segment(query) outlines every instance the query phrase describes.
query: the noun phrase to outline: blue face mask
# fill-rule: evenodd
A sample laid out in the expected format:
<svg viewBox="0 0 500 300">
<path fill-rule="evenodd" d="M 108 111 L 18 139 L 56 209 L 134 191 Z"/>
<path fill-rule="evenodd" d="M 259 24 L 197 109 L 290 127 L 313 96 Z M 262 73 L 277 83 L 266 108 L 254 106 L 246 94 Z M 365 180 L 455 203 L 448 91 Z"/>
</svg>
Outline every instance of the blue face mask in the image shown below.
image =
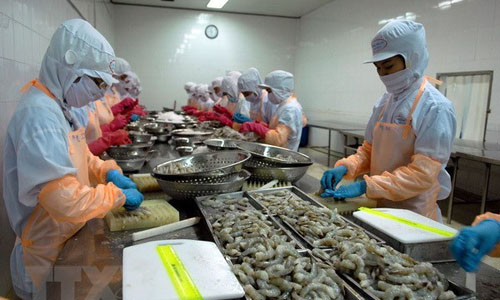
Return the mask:
<svg viewBox="0 0 500 300">
<path fill-rule="evenodd" d="M 232 103 L 234 103 L 238 102 L 238 98 L 234 97 L 228 96 L 228 101 Z"/>
</svg>

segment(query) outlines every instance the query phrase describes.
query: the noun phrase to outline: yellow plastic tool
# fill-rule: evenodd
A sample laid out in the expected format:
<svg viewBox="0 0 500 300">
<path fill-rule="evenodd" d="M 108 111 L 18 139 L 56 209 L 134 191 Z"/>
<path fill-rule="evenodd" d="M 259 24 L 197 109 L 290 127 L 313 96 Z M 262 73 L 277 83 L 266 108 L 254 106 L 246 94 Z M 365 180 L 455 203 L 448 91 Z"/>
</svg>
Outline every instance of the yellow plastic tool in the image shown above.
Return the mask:
<svg viewBox="0 0 500 300">
<path fill-rule="evenodd" d="M 191 277 L 187 271 L 184 265 L 171 245 L 160 245 L 156 247 L 156 248 L 162 262 L 168 274 L 180 300 L 201 300 L 203 299 L 198 289 L 194 283 Z"/>
<path fill-rule="evenodd" d="M 451 237 L 455 236 L 455 233 L 454 233 L 417 222 L 412 221 L 392 215 L 387 213 L 372 209 L 364 207 L 360 207 L 359 210 L 365 212 L 379 216 L 388 219 L 405 224 L 406 225 L 426 231 L 430 232 L 447 237 Z"/>
</svg>

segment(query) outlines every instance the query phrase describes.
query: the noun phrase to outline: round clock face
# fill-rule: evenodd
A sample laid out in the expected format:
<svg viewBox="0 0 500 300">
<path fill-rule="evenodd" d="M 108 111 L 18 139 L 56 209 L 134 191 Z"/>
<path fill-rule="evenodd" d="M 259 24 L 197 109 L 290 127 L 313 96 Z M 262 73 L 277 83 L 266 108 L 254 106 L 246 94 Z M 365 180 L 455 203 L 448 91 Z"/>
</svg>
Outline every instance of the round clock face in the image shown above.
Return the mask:
<svg viewBox="0 0 500 300">
<path fill-rule="evenodd" d="M 205 30 L 205 35 L 210 39 L 215 39 L 218 35 L 218 28 L 214 25 L 208 25 Z"/>
</svg>

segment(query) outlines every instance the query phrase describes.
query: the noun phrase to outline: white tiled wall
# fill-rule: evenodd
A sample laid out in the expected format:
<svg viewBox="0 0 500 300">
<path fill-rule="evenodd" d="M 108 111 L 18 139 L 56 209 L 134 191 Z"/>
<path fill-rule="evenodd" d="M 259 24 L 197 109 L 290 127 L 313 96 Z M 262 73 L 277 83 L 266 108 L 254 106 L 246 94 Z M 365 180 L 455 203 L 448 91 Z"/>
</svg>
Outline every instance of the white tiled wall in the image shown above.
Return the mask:
<svg viewBox="0 0 500 300">
<path fill-rule="evenodd" d="M 0 159 L 7 126 L 19 100 L 20 95 L 18 91 L 26 82 L 38 76 L 40 64 L 52 34 L 60 23 L 65 20 L 80 17 L 67 0 L 0 0 Z M 14 241 L 14 236 L 11 230 L 5 210 L 3 198 L 0 201 L 0 296 L 5 295 L 10 288 L 9 263 L 10 252 Z M 113 43 L 112 12 L 112 5 L 103 3 L 102 0 L 97 3 L 98 13 L 95 19 L 99 30 Z M 3 191 L 2 182 L 2 171 L 0 171 L 0 191 Z M 3 162 L 0 160 L 0 170 L 3 170 Z M 105 6 L 110 6 L 107 10 Z M 88 20 L 93 21 L 93 17 Z"/>
</svg>

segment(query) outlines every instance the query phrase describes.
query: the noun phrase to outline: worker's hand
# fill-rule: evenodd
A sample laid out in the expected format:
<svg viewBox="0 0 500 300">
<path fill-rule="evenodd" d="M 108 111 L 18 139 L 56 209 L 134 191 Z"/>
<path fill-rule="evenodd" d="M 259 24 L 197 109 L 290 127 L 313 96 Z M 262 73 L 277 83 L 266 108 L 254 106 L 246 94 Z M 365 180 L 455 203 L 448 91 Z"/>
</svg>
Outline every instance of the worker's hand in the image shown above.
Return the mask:
<svg viewBox="0 0 500 300">
<path fill-rule="evenodd" d="M 112 144 L 110 138 L 106 136 L 104 136 L 99 138 L 88 144 L 88 147 L 90 151 L 93 155 L 98 156 L 105 152 Z"/>
<path fill-rule="evenodd" d="M 129 137 L 128 133 L 125 130 L 121 129 L 110 133 L 104 133 L 105 136 L 109 137 L 112 145 L 120 145 L 131 144 L 132 142 Z"/>
<path fill-rule="evenodd" d="M 347 168 L 343 165 L 338 166 L 338 167 L 325 171 L 321 179 L 321 185 L 323 189 L 327 190 L 335 190 L 335 189 L 337 185 L 342 179 L 348 171 Z"/>
<path fill-rule="evenodd" d="M 500 241 L 500 221 L 489 219 L 481 222 L 477 225 L 463 228 L 450 244 L 450 249 L 458 264 L 467 272 L 473 272 L 477 271 L 483 256 L 491 252 Z"/>
<path fill-rule="evenodd" d="M 217 116 L 217 121 L 219 122 L 225 126 L 232 127 L 233 122 L 227 117 L 224 115 L 222 114 Z"/>
<path fill-rule="evenodd" d="M 232 119 L 233 115 L 232 114 L 227 108 L 220 105 L 215 105 L 213 108 L 214 111 L 220 114 L 222 114 L 226 116 L 227 118 Z"/>
<path fill-rule="evenodd" d="M 239 131 L 243 133 L 244 132 L 253 132 L 255 133 L 263 139 L 264 139 L 266 135 L 269 130 L 270 129 L 260 123 L 252 122 L 244 122 Z"/>
<path fill-rule="evenodd" d="M 334 193 L 335 191 L 330 189 L 326 189 L 321 195 L 322 198 L 334 197 Z"/>
<path fill-rule="evenodd" d="M 366 193 L 366 182 L 365 180 L 361 180 L 347 185 L 341 186 L 337 189 L 334 191 L 333 196 L 335 198 L 352 198 L 360 196 Z"/>
<path fill-rule="evenodd" d="M 125 127 L 127 125 L 128 121 L 125 115 L 117 115 L 109 124 L 101 125 L 101 128 L 102 132 L 113 132 L 119 129 L 121 129 Z"/>
<path fill-rule="evenodd" d="M 139 115 L 136 114 L 132 114 L 130 118 L 131 123 L 132 122 L 136 122 L 135 121 L 139 120 L 140 116 L 139 118 Z"/>
<path fill-rule="evenodd" d="M 126 199 L 125 203 L 123 207 L 128 210 L 134 210 L 140 207 L 141 203 L 143 202 L 144 198 L 143 194 L 141 193 L 136 189 L 122 189 L 122 191 L 125 195 Z"/>
<path fill-rule="evenodd" d="M 106 180 L 109 182 L 113 182 L 118 188 L 125 189 L 137 189 L 137 187 L 135 183 L 129 178 L 120 173 L 118 170 L 110 170 L 106 175 Z"/>
<path fill-rule="evenodd" d="M 235 113 L 233 116 L 232 120 L 235 122 L 242 124 L 246 122 L 251 122 L 252 120 L 248 117 L 240 113 Z"/>
<path fill-rule="evenodd" d="M 120 102 L 111 107 L 111 109 L 112 111 L 115 116 L 119 114 L 125 113 L 132 109 L 133 109 L 134 106 L 138 104 L 138 100 L 135 100 L 129 97 L 127 97 Z"/>
</svg>

